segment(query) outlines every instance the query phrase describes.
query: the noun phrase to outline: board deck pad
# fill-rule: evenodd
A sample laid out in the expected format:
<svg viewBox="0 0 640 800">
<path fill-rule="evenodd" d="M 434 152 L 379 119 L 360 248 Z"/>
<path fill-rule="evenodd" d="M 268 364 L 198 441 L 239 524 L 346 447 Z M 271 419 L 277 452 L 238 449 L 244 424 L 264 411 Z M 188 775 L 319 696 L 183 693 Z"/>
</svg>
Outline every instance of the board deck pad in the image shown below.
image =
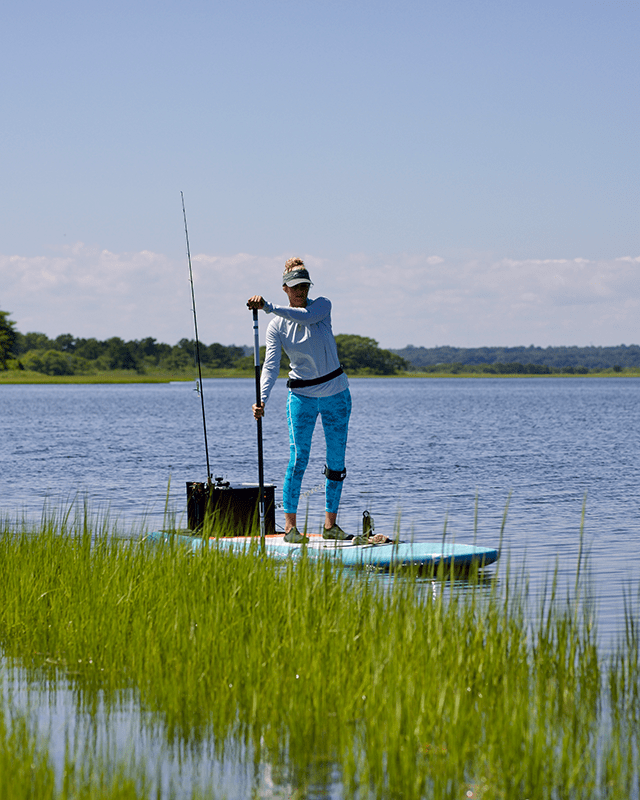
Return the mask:
<svg viewBox="0 0 640 800">
<path fill-rule="evenodd" d="M 265 535 L 265 552 L 276 559 L 300 559 L 306 552 L 307 558 L 328 558 L 347 566 L 368 566 L 385 570 L 401 567 L 417 567 L 421 569 L 436 569 L 441 565 L 458 569 L 487 566 L 497 561 L 500 553 L 496 549 L 443 541 L 423 542 L 414 540 L 385 543 L 354 545 L 349 539 L 345 541 L 325 539 L 319 534 L 308 534 L 309 543 L 299 544 L 284 542 L 284 534 Z M 148 534 L 146 540 L 156 544 L 175 542 L 196 551 L 205 546 L 215 547 L 229 551 L 240 551 L 260 545 L 260 536 L 214 537 L 205 539 L 188 531 L 178 532 L 155 531 Z"/>
</svg>

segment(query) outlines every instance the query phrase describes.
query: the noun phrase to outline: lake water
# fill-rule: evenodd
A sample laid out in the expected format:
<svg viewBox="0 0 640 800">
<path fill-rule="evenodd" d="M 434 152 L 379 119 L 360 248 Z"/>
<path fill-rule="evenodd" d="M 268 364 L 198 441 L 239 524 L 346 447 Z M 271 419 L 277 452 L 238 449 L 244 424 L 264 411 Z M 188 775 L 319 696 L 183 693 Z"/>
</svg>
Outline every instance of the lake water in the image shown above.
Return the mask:
<svg viewBox="0 0 640 800">
<path fill-rule="evenodd" d="M 358 532 L 365 508 L 375 517 L 377 531 L 391 533 L 400 514 L 401 536 L 425 540 L 440 540 L 446 523 L 447 536 L 459 541 L 497 547 L 505 505 L 510 498 L 501 562 L 509 560 L 513 571 L 526 570 L 534 593 L 557 564 L 562 584 L 572 585 L 578 560 L 582 510 L 585 497 L 584 544 L 587 551 L 601 640 L 612 641 L 623 630 L 623 594 L 637 600 L 640 569 L 640 378 L 485 378 L 481 379 L 352 379 L 353 409 L 340 523 L 346 531 Z M 38 518 L 45 502 L 57 508 L 86 495 L 92 508 L 117 518 L 124 536 L 160 526 L 169 483 L 171 509 L 184 518 L 186 481 L 207 479 L 200 399 L 192 383 L 165 385 L 37 385 L 0 387 L 0 514 Z M 204 381 L 204 391 L 211 472 L 236 483 L 257 481 L 256 425 L 249 410 L 256 390 L 252 379 Z M 288 456 L 288 442 L 284 412 L 286 386 L 279 380 L 269 403 L 264 423 L 265 480 L 276 484 L 279 497 Z M 300 505 L 303 516 L 308 502 L 310 526 L 319 529 L 323 516 L 322 476 L 325 449 L 319 423 L 303 490 L 312 492 Z"/>
<path fill-rule="evenodd" d="M 378 531 L 391 532 L 400 512 L 402 536 L 425 540 L 440 539 L 446 520 L 448 537 L 496 547 L 506 501 L 511 497 L 503 545 L 513 565 L 526 564 L 532 578 L 559 559 L 560 574 L 572 575 L 576 566 L 583 501 L 586 494 L 585 540 L 604 613 L 623 583 L 640 575 L 640 378 L 527 378 L 513 379 L 351 379 L 353 406 L 340 524 L 347 532 L 360 530 L 363 509 L 372 512 Z M 186 481 L 207 479 L 200 399 L 192 383 L 124 385 L 36 385 L 0 387 L 0 514 L 39 517 L 45 501 L 55 507 L 65 506 L 80 494 L 97 510 L 107 509 L 135 536 L 143 523 L 152 528 L 161 524 L 169 482 L 171 508 L 184 517 Z M 253 379 L 203 381 L 211 472 L 234 482 L 257 482 L 256 426 L 250 411 L 255 391 Z M 280 380 L 272 395 L 264 422 L 265 481 L 276 484 L 279 497 L 289 452 L 284 409 L 287 389 Z M 319 422 L 303 490 L 312 491 L 322 484 L 324 445 Z M 310 525 L 319 529 L 323 516 L 323 492 L 317 491 L 301 501 L 301 515 L 309 507 Z M 478 496 L 478 523 L 474 532 L 474 504 Z"/>
</svg>

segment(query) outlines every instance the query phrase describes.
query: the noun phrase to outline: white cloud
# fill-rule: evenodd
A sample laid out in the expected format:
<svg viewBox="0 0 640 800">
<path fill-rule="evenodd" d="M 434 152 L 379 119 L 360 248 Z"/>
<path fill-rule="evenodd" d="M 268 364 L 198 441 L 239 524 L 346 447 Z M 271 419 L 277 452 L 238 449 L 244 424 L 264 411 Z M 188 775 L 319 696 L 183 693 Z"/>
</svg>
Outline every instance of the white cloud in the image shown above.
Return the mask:
<svg viewBox="0 0 640 800">
<path fill-rule="evenodd" d="M 370 336 L 386 347 L 445 344 L 464 346 L 533 344 L 628 344 L 640 341 L 637 321 L 640 317 L 640 257 L 628 256 L 597 261 L 583 258 L 534 260 L 493 259 L 483 256 L 453 259 L 431 254 L 366 255 L 359 252 L 340 261 L 303 254 L 315 284 L 314 292 L 329 296 L 334 304 L 334 331 Z M 1 308 L 11 313 L 20 331 L 41 331 L 53 336 L 70 331 L 74 336 L 105 338 L 116 336 L 128 339 L 150 336 L 169 343 L 194 336 L 187 259 L 174 260 L 154 252 L 114 253 L 78 243 L 48 257 L 0 256 Z M 268 257 L 241 253 L 230 256 L 193 254 L 192 261 L 200 337 L 204 342 L 251 343 L 251 321 L 244 302 L 250 294 L 261 293 L 273 302 L 284 302 L 279 280 L 283 263 L 291 253 Z"/>
</svg>

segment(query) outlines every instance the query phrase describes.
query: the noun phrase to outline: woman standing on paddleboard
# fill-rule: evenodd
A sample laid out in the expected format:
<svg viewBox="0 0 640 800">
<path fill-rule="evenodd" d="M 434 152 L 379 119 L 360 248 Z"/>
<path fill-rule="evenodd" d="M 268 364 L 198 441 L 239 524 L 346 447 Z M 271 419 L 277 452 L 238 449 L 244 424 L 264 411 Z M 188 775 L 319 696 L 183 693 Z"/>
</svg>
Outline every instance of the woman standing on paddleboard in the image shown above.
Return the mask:
<svg viewBox="0 0 640 800">
<path fill-rule="evenodd" d="M 309 540 L 296 528 L 296 517 L 302 481 L 309 459 L 312 436 L 319 413 L 321 417 L 326 443 L 326 458 L 325 517 L 323 537 L 327 539 L 353 539 L 354 544 L 360 542 L 347 534 L 335 523 L 346 471 L 345 457 L 351 401 L 347 377 L 341 369 L 331 325 L 331 302 L 325 297 L 310 299 L 308 295 L 312 282 L 302 259 L 293 257 L 286 262 L 282 279 L 283 289 L 289 300 L 289 306 L 276 306 L 259 295 L 252 296 L 247 303 L 249 309 L 261 309 L 276 317 L 269 322 L 266 333 L 266 354 L 261 377 L 261 403 L 252 405 L 255 419 L 264 416 L 265 405 L 279 373 L 282 350 L 289 357 L 291 367 L 288 380 L 287 417 L 290 440 L 290 458 L 285 477 L 283 491 L 285 518 L 285 542 L 303 543 Z"/>
</svg>

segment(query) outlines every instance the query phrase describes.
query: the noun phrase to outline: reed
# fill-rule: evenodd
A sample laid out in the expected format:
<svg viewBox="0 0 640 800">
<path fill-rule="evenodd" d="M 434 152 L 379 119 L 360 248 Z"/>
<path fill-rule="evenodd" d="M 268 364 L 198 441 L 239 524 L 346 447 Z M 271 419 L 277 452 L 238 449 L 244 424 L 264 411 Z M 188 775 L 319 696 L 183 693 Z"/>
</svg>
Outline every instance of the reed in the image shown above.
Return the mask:
<svg viewBox="0 0 640 800">
<path fill-rule="evenodd" d="M 74 683 L 90 705 L 98 691 L 116 706 L 121 693 L 131 689 L 169 742 L 193 748 L 207 742 L 221 758 L 230 740 L 243 744 L 258 764 L 270 764 L 279 778 L 305 796 L 309 782 L 341 783 L 344 797 L 373 798 L 629 798 L 637 780 L 638 659 L 637 632 L 629 613 L 629 633 L 611 660 L 599 653 L 592 619 L 574 602 L 559 602 L 554 578 L 537 614 L 531 612 L 525 581 L 506 572 L 487 582 L 473 575 L 464 586 L 406 576 L 381 581 L 376 575 L 305 560 L 282 565 L 261 556 L 256 545 L 244 553 L 228 554 L 209 548 L 195 554 L 170 545 L 154 549 L 141 540 L 122 540 L 107 522 L 92 520 L 85 507 L 77 512 L 46 516 L 38 526 L 4 524 L 0 541 L 4 578 L 0 586 L 0 647 L 21 663 Z"/>
</svg>

